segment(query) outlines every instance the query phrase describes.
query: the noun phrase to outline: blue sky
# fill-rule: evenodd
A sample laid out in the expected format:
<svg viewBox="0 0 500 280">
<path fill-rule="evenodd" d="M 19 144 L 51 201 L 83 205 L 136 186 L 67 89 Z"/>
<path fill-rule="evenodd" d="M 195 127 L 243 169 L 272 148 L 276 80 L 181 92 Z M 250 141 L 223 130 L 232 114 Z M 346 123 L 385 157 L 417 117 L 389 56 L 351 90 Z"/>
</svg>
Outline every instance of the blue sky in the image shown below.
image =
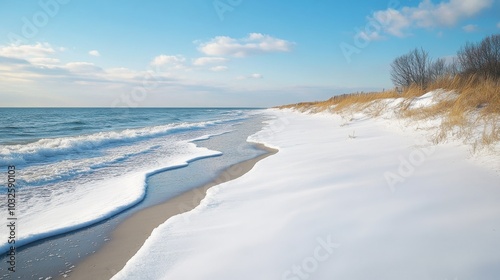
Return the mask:
<svg viewBox="0 0 500 280">
<path fill-rule="evenodd" d="M 46 0 L 34 1 L 0 0 L 0 102 L 0 106 L 61 106 L 200 107 L 255 106 L 264 107 L 303 101 L 322 100 L 338 94 L 360 91 L 380 90 L 392 87 L 389 73 L 391 60 L 417 47 L 423 47 L 434 57 L 452 57 L 466 41 L 476 42 L 491 34 L 500 33 L 500 0 L 456 0 L 434 1 L 427 0 L 351 1 L 290 0 L 286 1 L 252 0 L 181 0 L 147 1 Z"/>
</svg>

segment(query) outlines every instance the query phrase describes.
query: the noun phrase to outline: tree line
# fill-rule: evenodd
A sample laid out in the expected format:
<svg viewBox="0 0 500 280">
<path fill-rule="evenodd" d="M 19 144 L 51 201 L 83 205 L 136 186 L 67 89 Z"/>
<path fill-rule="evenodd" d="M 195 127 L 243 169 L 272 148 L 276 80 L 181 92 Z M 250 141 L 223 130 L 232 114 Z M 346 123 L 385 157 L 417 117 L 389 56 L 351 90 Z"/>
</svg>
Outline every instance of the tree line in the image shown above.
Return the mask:
<svg viewBox="0 0 500 280">
<path fill-rule="evenodd" d="M 391 79 L 395 86 L 399 88 L 404 89 L 414 85 L 424 89 L 431 83 L 441 78 L 447 77 L 453 77 L 458 75 L 465 76 L 475 75 L 487 78 L 500 79 L 500 34 L 496 34 L 487 37 L 477 43 L 466 43 L 457 53 L 456 57 L 450 60 L 440 58 L 435 60 L 430 57 L 428 52 L 421 48 L 417 48 L 404 55 L 398 57 L 391 63 Z"/>
</svg>

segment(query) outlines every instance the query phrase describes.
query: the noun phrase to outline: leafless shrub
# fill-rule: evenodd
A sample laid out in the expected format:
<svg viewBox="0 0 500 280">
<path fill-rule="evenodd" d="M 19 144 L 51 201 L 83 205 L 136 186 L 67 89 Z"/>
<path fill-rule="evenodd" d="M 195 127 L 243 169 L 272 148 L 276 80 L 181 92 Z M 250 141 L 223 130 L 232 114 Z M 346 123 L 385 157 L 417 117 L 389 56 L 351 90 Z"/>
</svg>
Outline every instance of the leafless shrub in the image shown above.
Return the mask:
<svg viewBox="0 0 500 280">
<path fill-rule="evenodd" d="M 452 77 L 458 74 L 460 67 L 457 59 L 455 59 L 448 61 L 442 57 L 434 61 L 424 49 L 415 49 L 406 54 L 396 58 L 391 65 L 391 78 L 395 86 L 407 90 L 410 88 L 417 88 L 421 91 L 427 89 L 428 85 L 444 77 Z"/>
<path fill-rule="evenodd" d="M 431 63 L 428 53 L 422 49 L 415 49 L 407 54 L 406 54 L 396 58 L 391 65 L 391 79 L 396 86 L 406 88 L 413 84 L 416 84 L 421 87 L 425 87 L 428 82 L 429 78 L 429 71 Z"/>
<path fill-rule="evenodd" d="M 465 46 L 460 49 L 458 53 L 458 60 L 462 69 L 462 74 L 469 75 L 477 75 L 494 78 L 500 78 L 500 34 L 496 34 L 487 37 L 478 43 L 472 43 L 468 42 Z"/>
</svg>

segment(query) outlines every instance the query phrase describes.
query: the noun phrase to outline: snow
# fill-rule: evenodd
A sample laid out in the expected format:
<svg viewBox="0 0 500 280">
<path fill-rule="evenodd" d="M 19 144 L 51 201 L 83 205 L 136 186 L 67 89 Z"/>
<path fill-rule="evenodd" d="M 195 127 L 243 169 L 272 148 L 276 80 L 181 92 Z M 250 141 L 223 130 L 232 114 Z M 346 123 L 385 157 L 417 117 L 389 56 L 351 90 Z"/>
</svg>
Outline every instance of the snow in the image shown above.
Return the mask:
<svg viewBox="0 0 500 280">
<path fill-rule="evenodd" d="M 411 109 L 415 109 L 429 107 L 435 105 L 441 101 L 451 100 L 455 99 L 459 96 L 452 91 L 448 91 L 440 89 L 433 91 L 431 91 L 421 96 L 413 98 L 413 99 L 410 104 L 409 108 Z"/>
<path fill-rule="evenodd" d="M 471 158 L 469 148 L 460 142 L 452 141 L 436 145 L 430 142 L 428 132 L 388 118 L 371 118 L 359 112 L 348 119 L 333 114 L 305 114 L 287 110 L 267 110 L 273 119 L 259 132 L 248 139 L 279 149 L 278 153 L 257 163 L 253 169 L 238 179 L 213 187 L 200 205 L 192 211 L 173 217 L 155 229 L 142 248 L 113 279 L 312 279 L 443 279 L 498 279 L 500 275 L 500 175 L 495 170 Z M 433 99 L 431 94 L 418 100 L 415 106 L 428 106 Z"/>
<path fill-rule="evenodd" d="M 187 165 L 194 160 L 219 155 L 220 152 L 198 147 L 194 143 L 186 142 L 180 145 L 176 155 L 164 156 L 164 160 L 159 160 L 137 168 L 135 172 L 119 176 L 114 176 L 98 181 L 92 181 L 86 184 L 76 185 L 72 190 L 58 189 L 51 192 L 42 190 L 28 201 L 17 212 L 21 227 L 16 236 L 16 243 L 17 247 L 45 238 L 79 229 L 96 223 L 119 213 L 133 206 L 143 200 L 146 194 L 146 180 L 148 176 L 166 170 Z M 7 252 L 11 245 L 7 241 L 7 231 L 3 231 L 0 236 L 4 242 L 0 242 L 0 252 Z M 72 218 L 67 219 L 70 213 Z M 20 193 L 26 196 L 27 193 Z"/>
</svg>

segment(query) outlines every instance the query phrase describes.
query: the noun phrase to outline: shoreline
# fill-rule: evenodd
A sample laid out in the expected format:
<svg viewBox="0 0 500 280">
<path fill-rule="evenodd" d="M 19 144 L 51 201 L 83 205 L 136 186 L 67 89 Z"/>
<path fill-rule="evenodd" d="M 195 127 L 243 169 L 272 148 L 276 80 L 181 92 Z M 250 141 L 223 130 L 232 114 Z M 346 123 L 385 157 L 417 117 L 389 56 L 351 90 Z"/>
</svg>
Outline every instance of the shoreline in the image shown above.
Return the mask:
<svg viewBox="0 0 500 280">
<path fill-rule="evenodd" d="M 207 190 L 216 185 L 236 179 L 251 170 L 256 163 L 265 158 L 278 152 L 278 150 L 270 148 L 262 144 L 255 144 L 257 148 L 266 151 L 267 153 L 245 161 L 232 165 L 225 169 L 213 180 L 202 186 L 190 190 L 164 202 L 142 210 L 134 214 L 121 223 L 113 232 L 110 241 L 98 250 L 97 252 L 78 263 L 72 272 L 65 278 L 61 276 L 57 279 L 66 279 L 68 278 L 77 280 L 82 279 L 109 279 L 123 268 L 129 259 L 133 257 L 142 246 L 153 230 L 171 217 L 191 210 L 198 206 L 201 201 L 206 195 Z"/>
</svg>

